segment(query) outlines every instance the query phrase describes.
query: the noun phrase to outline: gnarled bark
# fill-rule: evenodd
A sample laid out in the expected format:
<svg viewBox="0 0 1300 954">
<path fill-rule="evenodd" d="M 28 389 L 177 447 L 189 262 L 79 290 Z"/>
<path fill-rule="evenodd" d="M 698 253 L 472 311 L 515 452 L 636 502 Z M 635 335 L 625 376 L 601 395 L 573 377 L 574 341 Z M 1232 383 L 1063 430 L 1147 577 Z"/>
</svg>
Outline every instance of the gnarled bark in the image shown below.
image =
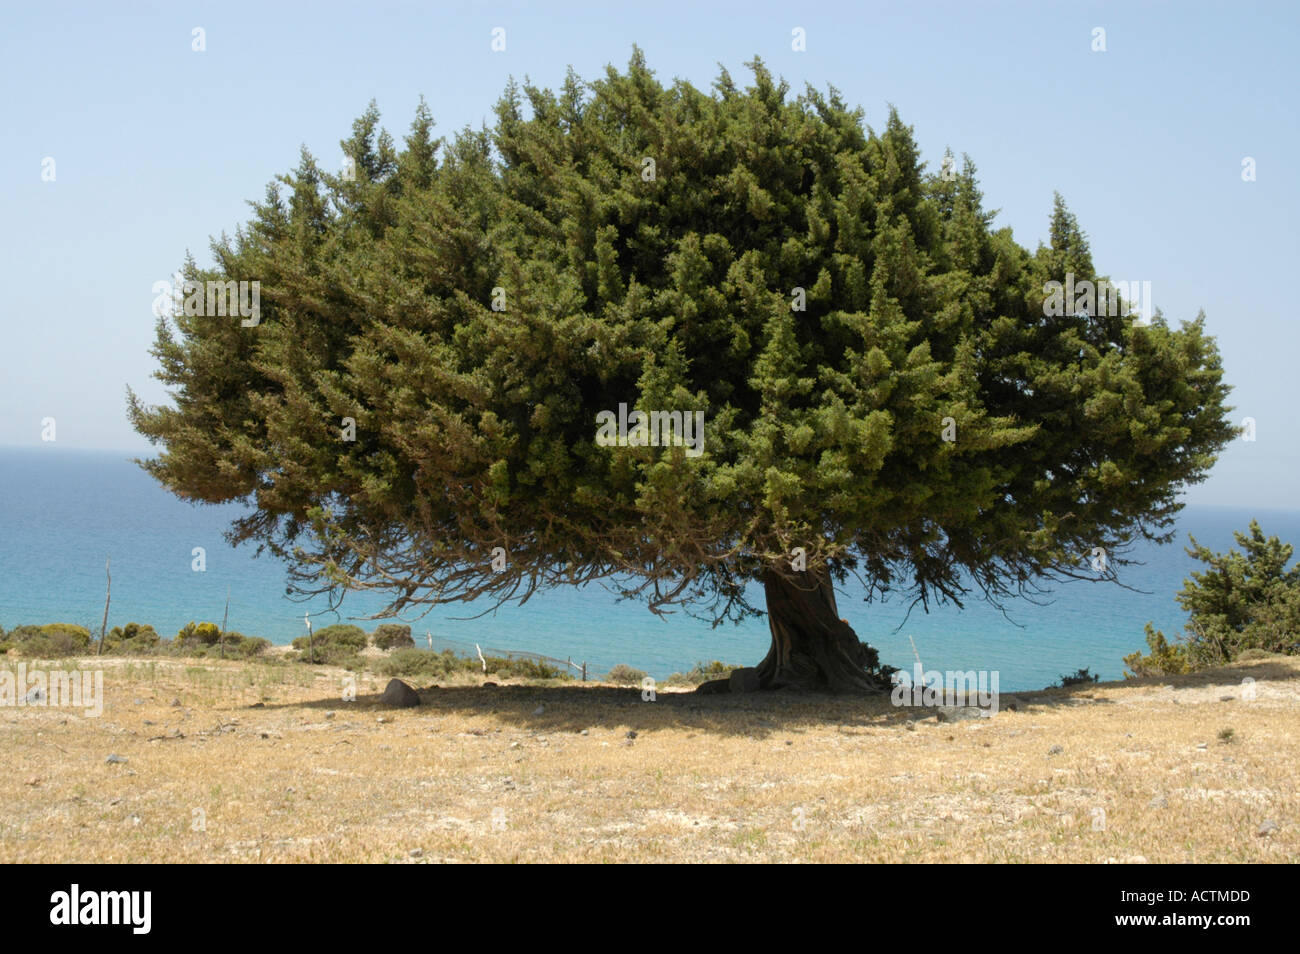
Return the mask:
<svg viewBox="0 0 1300 954">
<path fill-rule="evenodd" d="M 792 579 L 769 571 L 763 579 L 772 643 L 769 653 L 756 668 L 759 689 L 795 688 L 801 690 L 846 693 L 876 692 L 886 688 L 868 671 L 868 653 L 851 626 L 839 616 L 833 585 L 828 570 L 805 572 Z M 702 685 L 699 691 L 713 693 L 730 691 L 727 680 Z"/>
</svg>

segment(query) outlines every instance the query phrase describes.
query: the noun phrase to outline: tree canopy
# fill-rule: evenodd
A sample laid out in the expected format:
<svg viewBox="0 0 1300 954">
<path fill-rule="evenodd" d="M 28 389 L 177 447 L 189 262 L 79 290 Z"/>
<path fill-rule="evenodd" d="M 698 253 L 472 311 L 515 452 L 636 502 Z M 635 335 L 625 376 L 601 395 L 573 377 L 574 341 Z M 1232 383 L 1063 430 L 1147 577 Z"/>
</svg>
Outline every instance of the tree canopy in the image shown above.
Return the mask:
<svg viewBox="0 0 1300 954">
<path fill-rule="evenodd" d="M 254 507 L 230 532 L 291 559 L 300 592 L 378 588 L 393 594 L 392 610 L 464 599 L 524 598 L 539 587 L 608 578 L 659 610 L 679 603 L 716 621 L 753 613 L 745 588 L 753 580 L 862 577 L 869 597 L 894 589 L 921 600 L 1008 596 L 1047 578 L 1079 574 L 1079 556 L 1103 547 L 1111 577 L 1134 539 L 1167 539 L 1182 487 L 1200 480 L 1231 436 L 1219 355 L 1200 318 L 1174 329 L 1161 316 L 1145 326 L 1120 313 L 1045 315 L 1045 283 L 1096 276 L 1086 238 L 1058 195 L 1048 245 L 1029 252 L 983 206 L 974 164 L 928 173 L 910 129 L 893 110 L 878 132 L 833 89 L 794 94 L 756 59 L 743 89 L 723 69 L 710 91 L 657 80 L 637 50 L 626 68 L 586 84 L 571 72 L 558 92 L 510 82 L 488 127 L 437 140 L 423 102 L 400 150 L 381 129 L 373 103 L 342 144 L 353 174 L 326 172 L 305 149 L 297 169 L 275 179 L 243 228 L 213 244 L 214 269 L 186 263 L 187 280 L 259 281 L 262 313 L 256 326 L 187 308 L 159 321 L 154 351 L 175 406 L 148 407 L 129 395 L 133 426 L 163 448 L 146 469 L 182 497 Z M 597 440 L 597 414 L 621 408 L 704 413 L 703 454 L 671 443 L 608 447 Z"/>
</svg>

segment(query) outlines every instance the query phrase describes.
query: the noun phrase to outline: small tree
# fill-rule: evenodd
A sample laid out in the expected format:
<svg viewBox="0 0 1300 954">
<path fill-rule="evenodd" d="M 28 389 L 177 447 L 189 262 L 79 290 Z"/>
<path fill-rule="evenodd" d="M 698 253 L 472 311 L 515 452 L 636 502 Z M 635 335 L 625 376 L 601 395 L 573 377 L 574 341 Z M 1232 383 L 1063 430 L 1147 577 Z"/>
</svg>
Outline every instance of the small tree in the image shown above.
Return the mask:
<svg viewBox="0 0 1300 954">
<path fill-rule="evenodd" d="M 1266 539 L 1257 521 L 1251 520 L 1248 533 L 1234 532 L 1235 540 L 1244 552 L 1231 549 L 1225 554 L 1213 552 L 1192 538 L 1187 553 L 1208 566 L 1208 570 L 1193 573 L 1177 596 L 1180 606 L 1190 614 L 1183 642 L 1172 644 L 1148 622 L 1146 629 L 1149 657 L 1135 651 L 1123 661 L 1135 675 L 1173 673 L 1230 662 L 1248 649 L 1287 654 L 1300 653 L 1300 563 L 1287 570 L 1294 548 L 1274 536 Z"/>
</svg>

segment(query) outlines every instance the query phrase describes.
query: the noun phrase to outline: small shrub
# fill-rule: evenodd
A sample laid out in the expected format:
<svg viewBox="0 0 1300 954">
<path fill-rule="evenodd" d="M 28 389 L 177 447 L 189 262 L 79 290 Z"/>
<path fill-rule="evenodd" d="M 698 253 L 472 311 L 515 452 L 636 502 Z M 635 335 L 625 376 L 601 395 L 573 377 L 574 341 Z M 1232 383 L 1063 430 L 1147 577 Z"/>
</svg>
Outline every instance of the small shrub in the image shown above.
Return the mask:
<svg viewBox="0 0 1300 954">
<path fill-rule="evenodd" d="M 1099 675 L 1091 674 L 1088 668 L 1082 668 L 1077 670 L 1074 675 L 1062 675 L 1060 678 L 1060 684 L 1062 688 L 1066 688 L 1079 685 L 1086 685 L 1099 682 Z"/>
<path fill-rule="evenodd" d="M 415 644 L 411 634 L 411 626 L 386 623 L 376 627 L 370 638 L 372 643 L 376 648 L 388 650 L 403 648 L 413 648 Z"/>
<path fill-rule="evenodd" d="M 1160 675 L 1176 675 L 1188 673 L 1192 668 L 1185 645 L 1168 643 L 1162 631 L 1155 630 L 1149 622 L 1145 628 L 1147 642 L 1150 654 L 1144 657 L 1139 650 L 1123 658 L 1123 662 L 1132 675 L 1138 677 Z"/>
<path fill-rule="evenodd" d="M 192 621 L 178 631 L 173 643 L 176 649 L 191 649 L 214 645 L 220 639 L 221 631 L 216 624 L 209 622 L 196 623 Z"/>
<path fill-rule="evenodd" d="M 628 665 L 620 663 L 611 668 L 607 676 L 607 681 L 622 686 L 640 686 L 643 679 L 647 676 L 646 672 L 632 667 Z"/>
<path fill-rule="evenodd" d="M 439 652 L 410 648 L 399 648 L 392 651 L 390 655 L 373 663 L 372 670 L 381 675 L 390 677 L 419 675 L 430 678 L 440 678 L 457 671 L 472 671 L 477 668 L 477 662 L 468 658 L 458 657 L 450 650 Z"/>
<path fill-rule="evenodd" d="M 493 675 L 531 679 L 563 679 L 572 678 L 570 673 L 542 662 L 525 657 L 513 658 L 485 656 L 487 673 Z"/>
<path fill-rule="evenodd" d="M 299 661 L 311 663 L 314 655 L 314 664 L 340 665 L 353 670 L 361 664 L 357 652 L 367 646 L 368 638 L 364 630 L 357 626 L 348 624 L 335 624 L 323 628 L 310 637 L 304 636 L 293 639 L 292 647 L 299 651 Z"/>
<path fill-rule="evenodd" d="M 161 645 L 161 638 L 151 625 L 131 622 L 122 627 L 115 627 L 107 633 L 104 646 L 105 651 L 123 655 L 145 654 L 156 650 Z"/>
<path fill-rule="evenodd" d="M 733 670 L 740 667 L 715 660 L 707 663 L 697 662 L 693 668 L 686 673 L 675 673 L 671 675 L 664 681 L 663 685 L 674 687 L 697 686 L 712 680 L 728 678 Z"/>
<path fill-rule="evenodd" d="M 6 642 L 14 644 L 23 656 L 50 658 L 74 655 L 87 651 L 91 642 L 89 630 L 85 627 L 64 623 L 55 623 L 40 626 L 26 625 L 15 627 L 8 635 Z"/>
<path fill-rule="evenodd" d="M 269 640 L 259 637 L 242 637 L 236 648 L 237 654 L 244 658 L 252 658 L 262 655 L 270 644 Z"/>
</svg>

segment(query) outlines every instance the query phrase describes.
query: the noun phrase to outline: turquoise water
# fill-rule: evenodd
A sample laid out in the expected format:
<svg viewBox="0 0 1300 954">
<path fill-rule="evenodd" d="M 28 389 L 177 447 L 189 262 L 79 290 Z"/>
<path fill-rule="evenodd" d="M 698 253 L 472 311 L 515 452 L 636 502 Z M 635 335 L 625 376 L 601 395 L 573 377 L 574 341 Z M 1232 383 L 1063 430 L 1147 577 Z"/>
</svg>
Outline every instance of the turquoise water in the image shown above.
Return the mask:
<svg viewBox="0 0 1300 954">
<path fill-rule="evenodd" d="M 302 614 L 310 609 L 316 626 L 377 612 L 384 601 L 366 593 L 347 597 L 339 617 L 323 615 L 324 599 L 304 604 L 286 599 L 284 566 L 266 555 L 254 559 L 252 547 L 230 548 L 221 534 L 240 507 L 191 505 L 166 494 L 124 454 L 67 450 L 49 447 L 0 449 L 0 627 L 57 621 L 78 623 L 98 632 L 103 611 L 105 559 L 111 556 L 113 582 L 109 626 L 145 621 L 168 637 L 190 620 L 220 621 L 230 587 L 230 629 L 284 643 L 305 632 Z M 1200 566 L 1182 551 L 1189 532 L 1216 550 L 1232 545 L 1232 532 L 1258 517 L 1266 533 L 1300 541 L 1300 512 L 1188 506 L 1180 516 L 1178 544 L 1133 553 L 1146 565 L 1125 567 L 1121 580 L 1141 593 L 1102 583 L 1074 582 L 1057 585 L 1045 607 L 1016 599 L 1007 604 L 1007 616 L 984 602 L 912 611 L 901 600 L 866 605 L 855 587 L 840 593 L 840 611 L 889 665 L 912 668 L 911 634 L 927 669 L 999 671 L 1002 691 L 1040 688 L 1083 666 L 1109 680 L 1122 676 L 1121 656 L 1144 645 L 1143 626 L 1149 619 L 1171 634 L 1185 619 L 1173 598 L 1185 577 Z M 663 622 L 637 603 L 622 602 L 600 586 L 552 591 L 475 621 L 451 618 L 472 615 L 463 608 L 440 608 L 412 624 L 420 646 L 427 631 L 438 640 L 587 661 L 595 672 L 622 661 L 662 678 L 704 659 L 753 664 L 763 658 L 768 642 L 765 618 L 716 628 L 679 614 Z M 193 548 L 206 550 L 206 571 L 192 571 Z"/>
</svg>

